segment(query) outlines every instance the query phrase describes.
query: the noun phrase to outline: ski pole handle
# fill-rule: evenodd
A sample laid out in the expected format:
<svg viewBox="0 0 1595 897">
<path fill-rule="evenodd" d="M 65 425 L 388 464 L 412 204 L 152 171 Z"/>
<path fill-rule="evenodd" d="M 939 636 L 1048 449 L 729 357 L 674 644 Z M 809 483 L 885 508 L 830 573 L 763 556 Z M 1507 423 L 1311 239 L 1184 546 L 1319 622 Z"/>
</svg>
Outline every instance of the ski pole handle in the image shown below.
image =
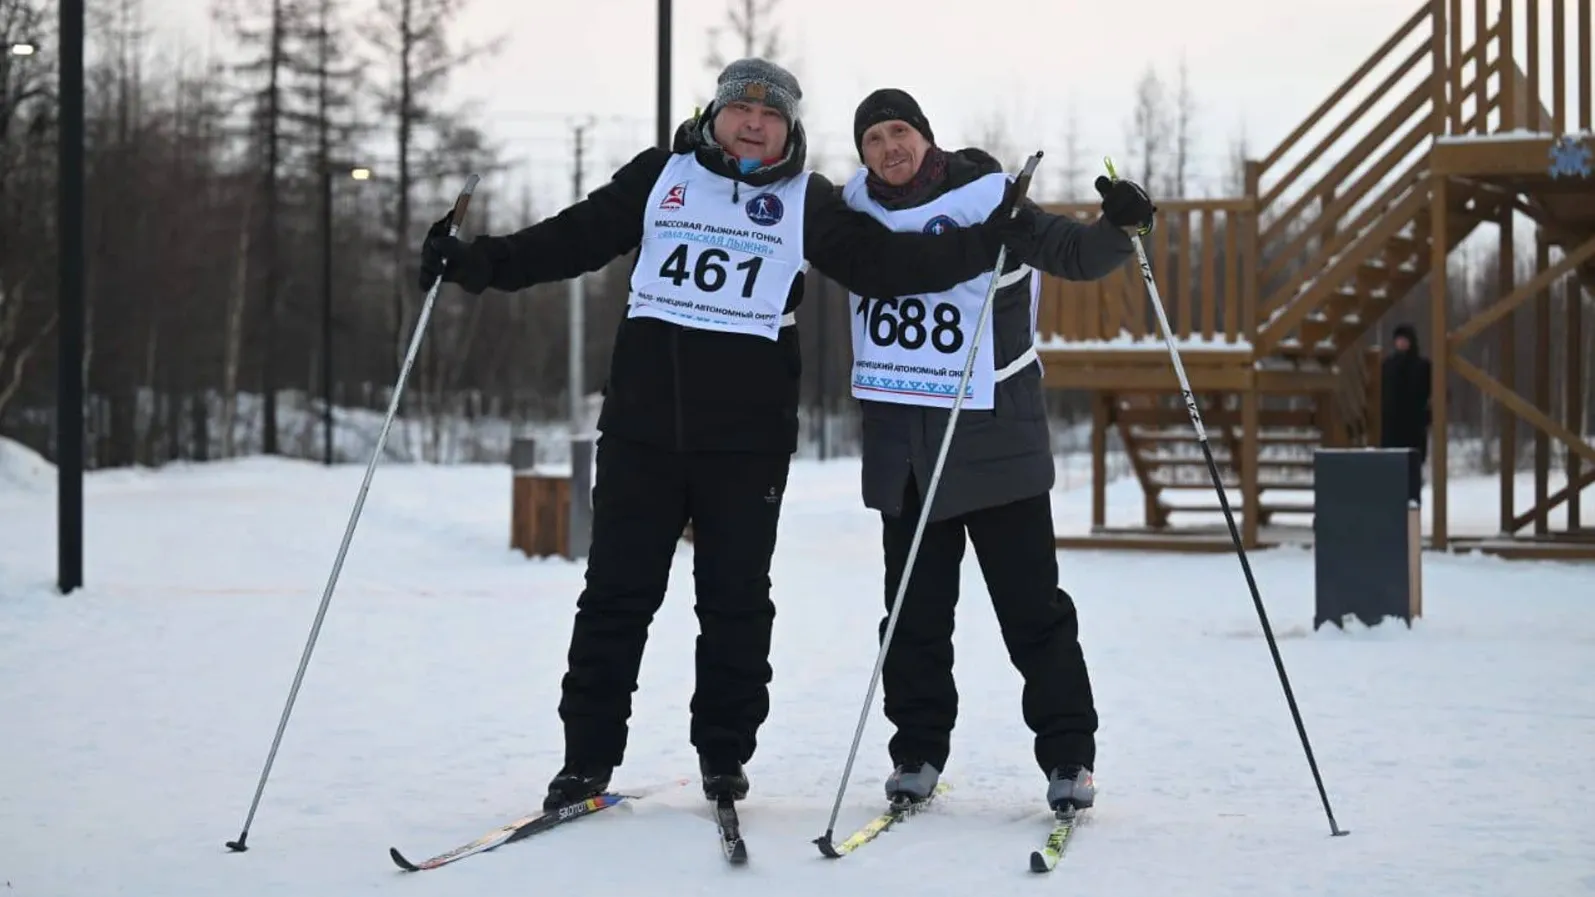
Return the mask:
<svg viewBox="0 0 1595 897">
<path fill-rule="evenodd" d="M 473 173 L 469 175 L 465 184 L 458 196 L 449 217 L 449 236 L 456 236 L 467 212 L 470 200 L 480 179 L 478 175 Z"/>
</svg>

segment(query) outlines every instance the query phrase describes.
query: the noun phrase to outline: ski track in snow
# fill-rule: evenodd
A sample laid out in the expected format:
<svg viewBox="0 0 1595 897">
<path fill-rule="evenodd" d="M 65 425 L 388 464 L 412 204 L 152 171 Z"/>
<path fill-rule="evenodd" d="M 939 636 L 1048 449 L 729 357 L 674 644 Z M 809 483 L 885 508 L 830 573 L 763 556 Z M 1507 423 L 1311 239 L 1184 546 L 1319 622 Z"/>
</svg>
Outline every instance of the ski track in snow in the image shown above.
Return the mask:
<svg viewBox="0 0 1595 897">
<path fill-rule="evenodd" d="M 1428 555 L 1423 621 L 1312 632 L 1312 554 L 1283 548 L 1252 559 L 1338 821 L 1353 833 L 1333 840 L 1235 557 L 1063 552 L 1064 585 L 1076 598 L 1102 719 L 1097 774 L 1102 796 L 1051 877 L 1025 871 L 1049 824 L 1018 693 L 972 557 L 965 565 L 956 647 L 961 706 L 944 802 L 840 861 L 823 860 L 810 841 L 824 831 L 875 656 L 874 630 L 882 611 L 877 521 L 857 500 L 857 460 L 796 464 L 773 576 L 777 605 L 772 712 L 749 770 L 753 792 L 741 808 L 751 865 L 726 867 L 696 782 L 443 869 L 406 876 L 385 857 L 390 844 L 418 859 L 463 842 L 533 808 L 562 757 L 556 702 L 581 565 L 524 559 L 508 549 L 509 473 L 502 467 L 384 466 L 377 476 L 244 854 L 222 847 L 239 833 L 363 471 L 257 459 L 152 472 L 104 471 L 87 480 L 87 590 L 54 595 L 54 490 L 0 488 L 0 897 L 92 895 L 492 895 L 601 888 L 641 894 L 879 895 L 979 895 L 1059 888 L 1076 895 L 1390 897 L 1594 893 L 1595 567 Z M 686 728 L 693 664 L 691 546 L 683 545 L 646 656 L 619 788 L 696 773 Z M 876 698 L 836 829 L 838 840 L 879 810 L 888 731 Z M 1085 489 L 1057 495 L 1061 515 L 1090 501 Z M 1494 501 L 1493 480 L 1452 494 Z M 1134 483 L 1118 483 L 1113 501 L 1134 504 Z"/>
</svg>

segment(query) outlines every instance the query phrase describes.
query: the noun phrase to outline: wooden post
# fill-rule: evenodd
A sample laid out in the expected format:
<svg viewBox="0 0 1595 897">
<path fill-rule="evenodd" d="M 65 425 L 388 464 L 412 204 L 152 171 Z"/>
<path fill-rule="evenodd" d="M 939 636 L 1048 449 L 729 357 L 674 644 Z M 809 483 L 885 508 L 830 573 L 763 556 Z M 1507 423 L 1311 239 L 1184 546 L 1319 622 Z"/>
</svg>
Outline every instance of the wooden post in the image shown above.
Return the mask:
<svg viewBox="0 0 1595 897">
<path fill-rule="evenodd" d="M 512 442 L 510 456 L 512 472 L 512 501 L 511 546 L 529 557 L 570 556 L 570 476 L 539 471 L 536 464 L 535 441 L 528 437 L 517 437 Z"/>
<path fill-rule="evenodd" d="M 1515 480 L 1517 453 L 1517 418 L 1505 404 L 1497 402 L 1500 431 L 1500 445 L 1499 456 L 1501 479 L 1500 487 L 1501 517 L 1500 530 L 1503 535 L 1513 531 L 1512 522 L 1515 516 Z M 1502 297 L 1510 296 L 1516 290 L 1513 215 L 1510 211 L 1501 217 L 1499 236 L 1499 290 Z M 1500 321 L 1501 379 L 1509 389 L 1516 390 L 1516 309 Z"/>
<path fill-rule="evenodd" d="M 1431 360 L 1433 379 L 1431 393 L 1432 418 L 1430 463 L 1432 490 L 1431 543 L 1437 549 L 1444 550 L 1448 543 L 1447 520 L 1447 481 L 1448 447 L 1447 384 L 1452 349 L 1449 344 L 1447 278 L 1449 211 L 1449 191 L 1446 175 L 1432 175 L 1430 179 L 1431 257 L 1429 277 L 1431 298 L 1431 343 L 1436 347 Z"/>
<path fill-rule="evenodd" d="M 1408 508 L 1408 557 L 1409 567 L 1408 574 L 1409 612 L 1412 619 L 1422 618 L 1422 521 L 1420 508 Z"/>
<path fill-rule="evenodd" d="M 1534 362 L 1532 371 L 1534 408 L 1549 416 L 1554 415 L 1551 399 L 1551 291 L 1548 283 L 1535 297 L 1535 309 Z M 1536 535 L 1546 535 L 1549 531 L 1549 475 L 1551 456 L 1551 436 L 1541 427 L 1534 427 L 1534 496 L 1535 506 L 1534 531 Z M 1551 267 L 1550 256 L 1551 237 L 1542 228 L 1537 235 L 1537 273 L 1542 273 Z"/>
<path fill-rule="evenodd" d="M 1112 397 L 1108 392 L 1099 391 L 1093 394 L 1093 416 L 1091 436 L 1092 471 L 1092 532 L 1101 531 L 1106 525 L 1107 457 L 1107 429 L 1111 425 Z"/>
<path fill-rule="evenodd" d="M 1564 280 L 1563 298 L 1567 316 L 1564 324 L 1566 367 L 1564 385 L 1565 426 L 1571 431 L 1582 436 L 1585 432 L 1584 421 L 1583 342 L 1582 302 L 1579 282 L 1575 279 Z M 1566 479 L 1571 488 L 1567 502 L 1567 532 L 1576 533 L 1581 529 L 1581 489 L 1575 488 L 1582 476 L 1581 459 L 1575 451 L 1566 451 Z M 1585 80 L 1585 103 L 1589 103 L 1590 81 Z"/>
<path fill-rule="evenodd" d="M 1377 346 L 1367 348 L 1364 363 L 1365 417 L 1365 438 L 1364 445 L 1371 448 L 1382 446 L 1382 354 Z"/>
<path fill-rule="evenodd" d="M 1258 161 L 1248 160 L 1243 163 L 1246 197 L 1253 202 L 1244 219 L 1242 254 L 1244 258 L 1243 293 L 1241 300 L 1241 315 L 1240 330 L 1249 346 L 1256 342 L 1262 273 L 1264 265 L 1260 249 L 1260 222 L 1263 212 L 1260 199 L 1260 167 Z"/>
<path fill-rule="evenodd" d="M 1258 461 L 1260 454 L 1260 395 L 1252 372 L 1248 370 L 1247 380 L 1240 398 L 1241 402 L 1242 433 L 1240 482 L 1243 508 L 1242 533 L 1243 546 L 1248 550 L 1257 548 L 1261 513 Z"/>
<path fill-rule="evenodd" d="M 1448 34 L 1446 0 L 1431 0 L 1431 132 L 1436 136 L 1449 134 L 1455 120 L 1450 114 L 1450 96 L 1453 73 L 1448 57 L 1447 44 Z"/>
</svg>

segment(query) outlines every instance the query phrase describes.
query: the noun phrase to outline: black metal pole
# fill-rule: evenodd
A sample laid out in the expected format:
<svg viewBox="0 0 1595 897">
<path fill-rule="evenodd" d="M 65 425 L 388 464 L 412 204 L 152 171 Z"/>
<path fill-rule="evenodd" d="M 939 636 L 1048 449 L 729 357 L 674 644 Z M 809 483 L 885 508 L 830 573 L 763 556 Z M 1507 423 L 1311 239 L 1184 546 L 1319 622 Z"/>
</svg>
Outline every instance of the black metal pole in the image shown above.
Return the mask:
<svg viewBox="0 0 1595 897">
<path fill-rule="evenodd" d="M 58 361 L 56 459 L 58 474 L 58 589 L 65 595 L 83 585 L 83 523 L 84 393 L 83 374 L 85 258 L 84 209 L 84 0 L 59 0 L 59 23 L 58 274 Z"/>
<path fill-rule="evenodd" d="M 332 327 L 333 262 L 332 227 L 332 178 L 329 159 L 323 154 L 321 212 L 322 260 L 321 273 L 322 309 L 321 331 L 322 345 L 321 383 L 323 400 L 322 423 L 324 442 L 324 463 L 330 466 L 333 462 Z"/>
<path fill-rule="evenodd" d="M 672 7 L 671 0 L 658 0 L 657 42 L 657 146 L 668 151 L 671 145 L 672 129 L 670 106 L 671 84 L 671 39 Z"/>
<path fill-rule="evenodd" d="M 828 460 L 828 413 L 827 340 L 829 328 L 828 309 L 831 299 L 828 280 L 820 275 L 818 279 L 818 301 L 816 309 L 816 375 L 818 447 L 818 458 L 822 461 Z"/>
</svg>

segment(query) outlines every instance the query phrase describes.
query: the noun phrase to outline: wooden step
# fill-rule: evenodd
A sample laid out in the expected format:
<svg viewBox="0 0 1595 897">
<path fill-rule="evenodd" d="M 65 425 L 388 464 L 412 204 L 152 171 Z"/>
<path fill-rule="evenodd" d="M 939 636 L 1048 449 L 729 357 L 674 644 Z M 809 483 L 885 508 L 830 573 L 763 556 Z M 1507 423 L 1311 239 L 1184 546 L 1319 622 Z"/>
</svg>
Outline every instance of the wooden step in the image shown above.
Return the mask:
<svg viewBox="0 0 1595 897">
<path fill-rule="evenodd" d="M 1311 491 L 1314 486 L 1308 481 L 1274 480 L 1259 480 L 1259 491 Z M 1197 490 L 1213 490 L 1210 476 L 1198 480 L 1176 483 L 1169 482 L 1159 483 L 1165 489 L 1186 491 Z M 1220 475 L 1226 491 L 1239 491 L 1241 487 L 1238 477 Z"/>
<path fill-rule="evenodd" d="M 1163 407 L 1120 409 L 1115 412 L 1117 421 L 1134 426 L 1147 427 L 1179 427 L 1190 423 L 1189 411 L 1183 407 Z M 1260 409 L 1259 414 L 1259 425 L 1263 427 L 1311 427 L 1317 422 L 1313 409 L 1298 409 Z M 1239 409 L 1213 407 L 1209 406 L 1201 409 L 1204 427 L 1210 429 L 1242 426 L 1242 416 Z"/>
<path fill-rule="evenodd" d="M 1421 257 L 1429 252 L 1428 237 L 1427 233 L 1407 235 L 1398 235 L 1387 239 L 1384 255 L 1384 265 L 1388 268 L 1395 268 L 1405 264 L 1418 262 Z"/>
<path fill-rule="evenodd" d="M 1314 360 L 1324 363 L 1331 363 L 1339 357 L 1342 351 L 1340 347 L 1318 343 L 1308 343 L 1298 339 L 1288 338 L 1281 341 L 1275 353 L 1283 358 L 1294 360 Z"/>
<path fill-rule="evenodd" d="M 1178 468 L 1191 467 L 1206 468 L 1206 459 L 1201 457 L 1173 458 L 1143 455 L 1142 458 L 1149 466 Z M 1311 470 L 1316 466 L 1312 458 L 1259 458 L 1259 468 L 1274 468 Z M 1232 464 L 1233 457 L 1214 451 L 1214 462 L 1221 467 Z"/>
<path fill-rule="evenodd" d="M 1280 513 L 1293 513 L 1310 514 L 1314 513 L 1314 508 L 1311 502 L 1303 503 L 1282 503 L 1260 502 L 1259 511 L 1263 514 L 1268 515 Z M 1161 505 L 1167 513 L 1180 512 L 1186 512 L 1217 513 L 1223 511 L 1223 506 L 1215 501 L 1211 504 L 1189 505 Z M 1238 510 L 1231 505 L 1231 511 L 1238 514 Z"/>
<path fill-rule="evenodd" d="M 1265 430 L 1259 433 L 1259 445 L 1281 444 L 1304 445 L 1319 444 L 1322 440 L 1322 436 L 1319 432 L 1303 433 L 1279 433 Z M 1142 431 L 1134 433 L 1132 439 L 1137 442 L 1172 443 L 1195 442 L 1194 430 L 1189 429 L 1165 431 Z"/>
</svg>

